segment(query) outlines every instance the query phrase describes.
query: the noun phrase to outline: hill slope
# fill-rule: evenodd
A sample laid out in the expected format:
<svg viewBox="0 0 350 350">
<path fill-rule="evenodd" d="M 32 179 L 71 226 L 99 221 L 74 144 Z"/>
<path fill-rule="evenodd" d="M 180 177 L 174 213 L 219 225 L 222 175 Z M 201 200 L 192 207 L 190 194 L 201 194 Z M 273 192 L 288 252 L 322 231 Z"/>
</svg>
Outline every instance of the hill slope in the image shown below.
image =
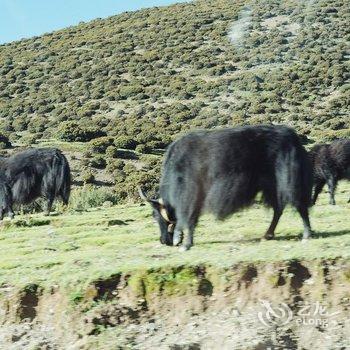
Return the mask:
<svg viewBox="0 0 350 350">
<path fill-rule="evenodd" d="M 182 129 L 262 122 L 285 122 L 293 125 L 303 132 L 311 132 L 314 137 L 324 136 L 325 131 L 338 130 L 340 135 L 349 131 L 349 117 L 346 111 L 349 103 L 348 62 L 349 21 L 346 0 L 307 2 L 290 0 L 282 2 L 262 1 L 201 1 L 128 13 L 80 25 L 31 39 L 0 46 L 0 104 L 3 129 L 19 131 L 28 130 L 32 133 L 46 130 L 48 135 L 56 137 L 58 125 L 67 120 L 92 123 L 112 135 L 129 134 L 144 143 L 150 138 L 147 132 L 156 130 L 161 134 L 173 135 Z"/>
<path fill-rule="evenodd" d="M 264 123 L 287 123 L 314 140 L 327 140 L 350 135 L 349 105 L 349 23 L 346 0 L 316 1 L 260 1 L 256 2 L 223 0 L 219 1 L 199 1 L 159 8 L 153 8 L 97 20 L 31 39 L 0 46 L 0 132 L 7 133 L 14 144 L 32 145 L 40 140 L 41 145 L 63 145 L 57 140 L 84 143 L 67 149 L 79 148 L 80 152 L 71 152 L 76 179 L 86 182 L 93 182 L 93 174 L 99 183 L 116 182 L 118 198 L 129 197 L 136 183 L 143 183 L 151 190 L 159 178 L 159 160 L 155 157 L 134 160 L 142 153 L 149 153 L 163 148 L 180 133 L 189 129 Z M 132 150 L 136 149 L 137 153 L 118 153 L 119 148 Z"/>
</svg>

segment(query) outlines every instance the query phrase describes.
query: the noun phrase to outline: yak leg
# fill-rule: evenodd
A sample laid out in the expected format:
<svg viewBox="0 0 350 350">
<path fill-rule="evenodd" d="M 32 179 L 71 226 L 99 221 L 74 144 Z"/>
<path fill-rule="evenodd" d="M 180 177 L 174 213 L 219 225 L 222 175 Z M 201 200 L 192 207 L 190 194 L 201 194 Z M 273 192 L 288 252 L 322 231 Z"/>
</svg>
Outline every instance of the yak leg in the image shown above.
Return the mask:
<svg viewBox="0 0 350 350">
<path fill-rule="evenodd" d="M 8 210 L 8 217 L 11 219 L 15 218 L 14 217 L 14 213 L 11 205 L 10 207 L 9 205 Z"/>
<path fill-rule="evenodd" d="M 316 183 L 315 187 L 312 201 L 314 205 L 316 203 L 319 193 L 321 192 L 325 184 L 325 181 L 323 180 L 318 180 Z"/>
<path fill-rule="evenodd" d="M 330 197 L 329 204 L 334 205 L 336 204 L 334 196 L 335 194 L 336 182 L 333 176 L 328 179 L 327 178 L 327 183 L 329 190 Z"/>
<path fill-rule="evenodd" d="M 309 216 L 307 207 L 299 207 L 297 209 L 303 221 L 304 230 L 303 233 L 303 240 L 305 240 L 311 237 L 312 231 L 309 219 Z"/>
<path fill-rule="evenodd" d="M 186 201 L 187 205 L 179 211 L 180 215 L 176 227 L 178 230 L 182 232 L 183 236 L 182 244 L 179 251 L 186 251 L 190 249 L 193 245 L 193 238 L 195 227 L 196 227 L 201 210 L 201 204 L 203 200 L 199 194 L 196 194 L 191 197 L 197 200 L 190 199 Z"/>
<path fill-rule="evenodd" d="M 182 245 L 180 247 L 180 251 L 186 251 L 190 249 L 193 245 L 193 237 L 194 231 L 198 218 L 196 215 L 195 219 L 191 220 L 190 219 L 190 223 L 186 222 L 182 223 L 178 223 L 176 226 L 175 233 L 174 231 L 173 245 L 177 245 L 181 243 L 182 241 Z"/>
<path fill-rule="evenodd" d="M 7 214 L 10 219 L 13 219 L 14 217 L 14 213 L 12 207 L 13 206 L 9 206 L 6 211 L 7 211 Z M 4 215 L 4 211 L 2 208 L 0 211 L 0 221 L 3 220 Z"/>
<path fill-rule="evenodd" d="M 184 231 L 183 229 L 184 238 L 182 246 L 180 248 L 181 251 L 186 251 L 190 249 L 193 245 L 193 235 L 194 229 L 185 229 Z"/>
<path fill-rule="evenodd" d="M 45 215 L 48 216 L 49 216 L 51 211 L 53 202 L 53 198 L 51 196 L 49 197 L 48 198 L 46 204 Z"/>
<path fill-rule="evenodd" d="M 183 238 L 183 232 L 180 230 L 175 228 L 174 234 L 173 237 L 173 245 L 176 246 L 177 246 L 182 242 Z"/>
<path fill-rule="evenodd" d="M 274 232 L 277 225 L 282 214 L 283 210 L 275 208 L 274 207 L 274 212 L 272 221 L 269 227 L 264 236 L 264 237 L 266 240 L 270 240 L 274 238 Z"/>
</svg>

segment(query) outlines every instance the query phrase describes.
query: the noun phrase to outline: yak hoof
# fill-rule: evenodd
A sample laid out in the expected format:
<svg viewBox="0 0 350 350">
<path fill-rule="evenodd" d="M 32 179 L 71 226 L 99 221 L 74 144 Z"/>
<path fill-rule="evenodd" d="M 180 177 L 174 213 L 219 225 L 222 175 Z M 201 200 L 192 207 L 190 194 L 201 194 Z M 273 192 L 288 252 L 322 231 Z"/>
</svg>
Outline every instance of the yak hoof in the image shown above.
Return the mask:
<svg viewBox="0 0 350 350">
<path fill-rule="evenodd" d="M 183 245 L 179 247 L 179 251 L 182 252 L 188 251 L 191 247 L 187 245 Z"/>
<path fill-rule="evenodd" d="M 302 241 L 306 241 L 310 239 L 313 233 L 313 231 L 307 231 L 303 233 L 303 236 Z"/>
<path fill-rule="evenodd" d="M 177 246 L 182 242 L 182 238 L 183 239 L 181 234 L 174 234 L 173 241 L 173 246 Z"/>
<path fill-rule="evenodd" d="M 181 238 L 179 237 L 174 237 L 173 240 L 173 246 L 178 246 L 181 242 Z"/>
<path fill-rule="evenodd" d="M 270 240 L 274 239 L 274 234 L 273 234 L 267 233 L 269 234 L 265 234 L 263 238 L 263 240 Z"/>
</svg>

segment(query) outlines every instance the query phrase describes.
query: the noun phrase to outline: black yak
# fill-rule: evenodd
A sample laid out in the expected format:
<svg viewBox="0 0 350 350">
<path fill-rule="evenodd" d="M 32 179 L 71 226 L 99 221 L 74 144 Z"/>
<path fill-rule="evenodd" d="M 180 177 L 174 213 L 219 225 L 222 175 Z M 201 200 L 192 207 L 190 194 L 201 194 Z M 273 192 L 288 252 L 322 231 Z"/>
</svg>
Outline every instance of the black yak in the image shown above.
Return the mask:
<svg viewBox="0 0 350 350">
<path fill-rule="evenodd" d="M 0 218 L 1 220 L 6 212 L 11 219 L 14 216 L 12 208 L 13 204 L 28 204 L 40 197 L 46 198 L 46 214 L 49 215 L 54 199 L 58 197 L 61 198 L 64 204 L 68 204 L 70 193 L 71 180 L 70 169 L 67 159 L 58 149 L 43 148 L 41 149 L 28 149 L 13 155 L 7 158 L 0 158 Z"/>
<path fill-rule="evenodd" d="M 313 164 L 314 172 L 314 183 L 313 204 L 315 204 L 319 194 L 326 183 L 328 187 L 330 196 L 329 203 L 335 206 L 335 192 L 338 181 L 342 179 L 346 179 L 350 180 L 350 139 L 343 139 L 341 140 L 337 140 L 330 144 L 319 144 L 314 146 L 309 153 Z"/>
<path fill-rule="evenodd" d="M 298 137 L 292 129 L 282 126 L 248 126 L 236 128 L 193 132 L 172 143 L 166 152 L 159 192 L 160 199 L 148 199 L 139 187 L 140 196 L 152 205 L 155 217 L 160 227 L 161 235 L 160 240 L 162 244 L 177 245 L 184 241 L 181 250 L 188 250 L 193 244 L 193 233 L 200 215 L 205 211 L 213 213 L 218 219 L 223 219 L 240 209 L 251 205 L 258 192 L 262 192 L 263 202 L 274 210 L 273 220 L 265 234 L 265 239 L 272 239 L 279 219 L 286 205 L 291 204 L 297 209 L 303 221 L 304 227 L 303 239 L 311 236 L 311 230 L 308 213 L 308 208 L 311 204 L 312 185 L 313 181 L 312 167 L 306 151 L 301 144 Z"/>
</svg>

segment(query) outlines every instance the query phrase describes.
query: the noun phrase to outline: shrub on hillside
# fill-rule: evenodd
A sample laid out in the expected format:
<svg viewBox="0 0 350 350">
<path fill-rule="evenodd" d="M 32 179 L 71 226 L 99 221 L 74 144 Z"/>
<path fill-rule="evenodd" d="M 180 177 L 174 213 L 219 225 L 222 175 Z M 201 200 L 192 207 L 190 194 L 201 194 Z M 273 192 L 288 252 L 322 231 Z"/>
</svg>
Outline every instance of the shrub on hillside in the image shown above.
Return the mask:
<svg viewBox="0 0 350 350">
<path fill-rule="evenodd" d="M 22 117 L 16 117 L 12 122 L 12 126 L 14 130 L 18 132 L 26 130 L 28 125 L 28 122 L 25 116 L 20 116 Z"/>
<path fill-rule="evenodd" d="M 102 137 L 96 138 L 90 141 L 89 144 L 91 152 L 96 153 L 105 153 L 107 148 L 113 144 L 113 138 L 106 136 Z"/>
<path fill-rule="evenodd" d="M 0 149 L 12 148 L 10 147 L 12 147 L 11 142 L 10 142 L 8 137 L 3 134 L 0 134 Z"/>
<path fill-rule="evenodd" d="M 27 130 L 32 133 L 42 132 L 47 128 L 48 124 L 48 119 L 42 116 L 40 116 L 30 120 Z"/>
<path fill-rule="evenodd" d="M 91 126 L 84 126 L 74 121 L 67 121 L 62 123 L 61 123 L 57 131 L 57 137 L 62 140 L 66 141 L 75 142 L 73 141 L 87 142 L 93 139 L 104 136 L 106 135 L 104 131 L 97 127 Z"/>
<path fill-rule="evenodd" d="M 134 200 L 139 200 L 139 195 L 137 190 L 138 186 L 140 186 L 152 196 L 155 196 L 158 188 L 159 177 L 159 173 L 152 171 L 135 170 L 127 176 L 124 181 L 119 183 L 117 181 L 114 188 L 116 193 L 119 198 L 123 200 L 127 199 Z"/>
<path fill-rule="evenodd" d="M 93 184 L 95 181 L 95 177 L 93 173 L 90 169 L 87 168 L 83 170 L 80 177 L 81 177 L 81 181 L 85 184 Z"/>
<path fill-rule="evenodd" d="M 125 150 L 118 150 L 117 153 L 117 158 L 126 159 L 138 159 L 138 156 L 134 153 L 136 152 Z"/>
<path fill-rule="evenodd" d="M 113 180 L 115 184 L 121 184 L 125 182 L 127 178 L 127 176 L 123 170 L 117 169 L 113 172 Z"/>
<path fill-rule="evenodd" d="M 124 149 L 134 150 L 138 143 L 136 142 L 134 138 L 127 136 L 119 136 L 114 140 L 114 144 L 117 148 Z"/>
<path fill-rule="evenodd" d="M 126 99 L 130 97 L 134 96 L 143 92 L 143 87 L 140 85 L 137 84 L 133 85 L 129 85 L 121 86 L 119 90 L 119 94 L 122 99 Z"/>
<path fill-rule="evenodd" d="M 96 156 L 91 159 L 90 160 L 90 166 L 97 169 L 104 169 L 106 166 L 106 161 L 104 157 L 99 155 L 97 156 Z"/>
<path fill-rule="evenodd" d="M 113 145 L 109 146 L 108 146 L 105 152 L 106 156 L 106 158 L 107 160 L 115 158 L 119 157 L 118 156 L 118 148 L 115 146 L 111 146 Z"/>
<path fill-rule="evenodd" d="M 74 189 L 70 198 L 69 207 L 67 207 L 71 210 L 75 210 L 80 211 L 102 206 L 105 202 L 111 202 L 112 204 L 116 204 L 118 200 L 116 195 L 112 189 L 103 187 L 96 187 L 92 185 L 86 185 L 79 188 Z"/>
<path fill-rule="evenodd" d="M 107 161 L 106 171 L 111 174 L 112 174 L 117 170 L 123 170 L 124 166 L 125 166 L 125 162 L 122 160 L 118 159 L 114 159 L 108 158 Z"/>
<path fill-rule="evenodd" d="M 34 145 L 36 144 L 38 139 L 40 139 L 40 135 L 34 134 L 27 134 L 22 137 L 20 141 L 24 144 L 28 146 Z"/>
<path fill-rule="evenodd" d="M 350 138 L 350 129 L 344 129 L 340 130 L 325 130 L 314 132 L 314 135 L 317 134 L 317 138 L 320 139 L 325 142 L 329 142 L 333 141 L 337 139 L 348 138 Z"/>
<path fill-rule="evenodd" d="M 146 153 L 150 153 L 152 149 L 147 145 L 145 144 L 141 144 L 137 145 L 137 146 L 135 150 L 137 153 L 146 154 Z"/>
</svg>

